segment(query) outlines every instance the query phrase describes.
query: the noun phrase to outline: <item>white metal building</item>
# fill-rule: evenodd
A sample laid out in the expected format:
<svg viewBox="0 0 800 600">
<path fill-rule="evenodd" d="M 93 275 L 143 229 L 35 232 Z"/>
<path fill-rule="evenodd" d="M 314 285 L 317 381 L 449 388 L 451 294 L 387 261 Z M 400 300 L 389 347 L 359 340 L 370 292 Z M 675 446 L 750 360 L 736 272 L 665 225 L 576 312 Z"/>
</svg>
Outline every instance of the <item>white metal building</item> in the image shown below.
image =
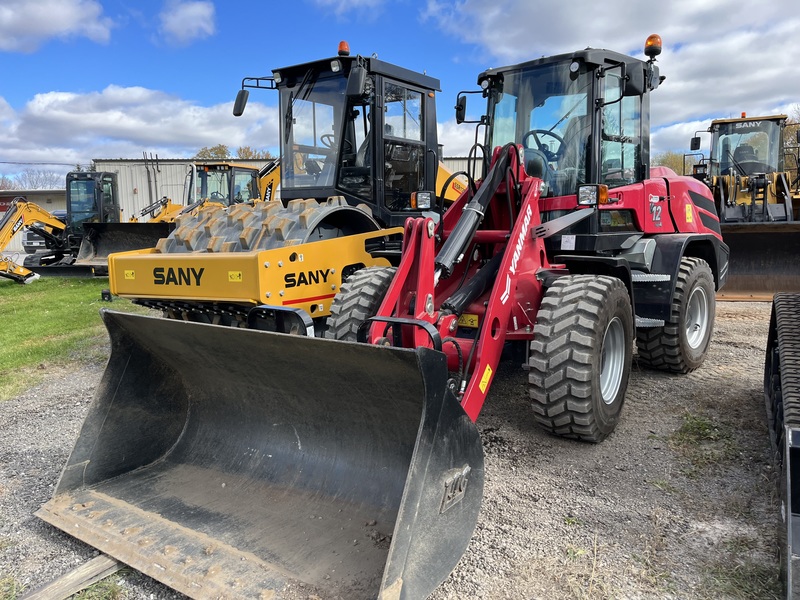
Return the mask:
<svg viewBox="0 0 800 600">
<path fill-rule="evenodd" d="M 184 186 L 187 174 L 192 163 L 199 164 L 219 161 L 201 161 L 190 159 L 93 159 L 94 171 L 116 173 L 121 206 L 124 220 L 139 213 L 144 207 L 165 196 L 176 202 L 183 202 Z M 65 190 L 19 190 L 15 191 L 3 191 L 0 195 L 0 217 L 4 213 L 10 200 L 17 195 L 21 195 L 51 212 L 57 209 L 65 209 Z M 464 171 L 471 172 L 469 166 L 472 161 L 465 157 L 445 157 L 442 162 L 452 171 Z M 231 162 L 254 166 L 260 168 L 271 161 L 265 160 L 251 160 L 227 159 Z M 10 252 L 22 252 L 21 235 L 16 235 L 7 249 Z"/>
<path fill-rule="evenodd" d="M 216 161 L 201 161 L 189 159 L 160 159 L 156 160 L 130 159 L 93 159 L 94 171 L 116 173 L 121 206 L 123 213 L 123 220 L 136 215 L 146 206 L 165 196 L 177 203 L 182 203 L 186 176 L 193 163 L 199 165 Z M 271 161 L 265 160 L 249 160 L 227 159 L 238 164 L 250 165 L 260 168 Z"/>
</svg>

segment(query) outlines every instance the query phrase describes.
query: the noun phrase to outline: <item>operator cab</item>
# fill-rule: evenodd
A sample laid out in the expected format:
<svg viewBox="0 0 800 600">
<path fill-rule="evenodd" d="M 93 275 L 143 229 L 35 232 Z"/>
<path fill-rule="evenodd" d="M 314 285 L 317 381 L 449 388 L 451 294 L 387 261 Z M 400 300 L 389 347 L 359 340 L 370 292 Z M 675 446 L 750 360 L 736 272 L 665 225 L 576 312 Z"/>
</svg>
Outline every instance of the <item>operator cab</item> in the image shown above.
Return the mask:
<svg viewBox="0 0 800 600">
<path fill-rule="evenodd" d="M 783 132 L 787 118 L 784 114 L 772 117 L 744 117 L 740 119 L 721 119 L 712 121 L 710 129 L 712 136 L 710 162 L 710 176 L 733 175 L 749 176 L 759 173 L 767 174 L 783 171 Z"/>
<path fill-rule="evenodd" d="M 376 220 L 384 226 L 402 226 L 407 217 L 435 208 L 434 190 L 438 167 L 438 150 L 434 94 L 440 87 L 438 80 L 371 57 L 349 56 L 349 49 L 340 45 L 339 55 L 333 58 L 274 70 L 272 78 L 246 78 L 233 114 L 242 114 L 248 87 L 278 89 L 280 105 L 281 200 L 312 198 L 323 200 L 331 196 L 342 196 L 353 206 L 368 204 Z"/>
<path fill-rule="evenodd" d="M 117 194 L 116 174 L 107 172 L 69 172 L 66 179 L 67 226 L 67 237 L 70 247 L 78 248 L 84 234 L 83 223 L 120 223 L 120 206 Z"/>
<path fill-rule="evenodd" d="M 259 200 L 258 170 L 254 167 L 233 165 L 228 163 L 209 163 L 207 164 L 192 164 L 187 173 L 185 184 L 186 205 L 191 206 L 205 200 L 226 206 L 242 203 L 251 203 Z"/>
<path fill-rule="evenodd" d="M 578 52 L 540 59 L 501 69 L 490 69 L 478 76 L 478 83 L 488 101 L 487 114 L 477 122 L 486 126 L 486 150 L 513 143 L 523 146 L 523 161 L 527 174 L 543 179 L 542 197 L 574 196 L 582 184 L 604 184 L 611 188 L 642 181 L 648 177 L 649 151 L 649 92 L 661 83 L 657 67 L 653 64 L 610 51 L 589 48 Z M 457 121 L 466 123 L 466 92 L 461 92 L 457 106 Z"/>
</svg>

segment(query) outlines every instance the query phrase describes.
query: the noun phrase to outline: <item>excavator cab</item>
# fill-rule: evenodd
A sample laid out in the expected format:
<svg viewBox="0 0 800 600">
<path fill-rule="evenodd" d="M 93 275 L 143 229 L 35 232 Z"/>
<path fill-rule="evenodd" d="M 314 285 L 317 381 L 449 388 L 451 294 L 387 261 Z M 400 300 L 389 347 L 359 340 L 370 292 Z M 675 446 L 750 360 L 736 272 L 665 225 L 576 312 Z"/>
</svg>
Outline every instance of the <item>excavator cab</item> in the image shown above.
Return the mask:
<svg viewBox="0 0 800 600">
<path fill-rule="evenodd" d="M 116 174 L 107 172 L 100 173 L 90 172 L 71 172 L 67 174 L 66 189 L 67 215 L 67 233 L 70 247 L 76 250 L 80 247 L 81 241 L 84 235 L 84 223 L 119 223 L 121 214 L 116 179 Z"/>
</svg>

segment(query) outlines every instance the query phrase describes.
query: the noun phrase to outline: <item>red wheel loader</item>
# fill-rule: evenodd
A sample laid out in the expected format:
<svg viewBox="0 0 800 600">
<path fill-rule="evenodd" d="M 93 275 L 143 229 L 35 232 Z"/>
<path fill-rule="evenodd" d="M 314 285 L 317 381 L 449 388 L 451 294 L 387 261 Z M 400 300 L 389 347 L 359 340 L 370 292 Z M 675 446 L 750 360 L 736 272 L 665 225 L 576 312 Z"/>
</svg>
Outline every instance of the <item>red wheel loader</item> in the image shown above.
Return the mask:
<svg viewBox="0 0 800 600">
<path fill-rule="evenodd" d="M 652 40 L 646 61 L 605 50 L 588 49 L 482 73 L 478 79 L 487 107 L 477 126 L 484 131 L 488 174 L 441 215 L 411 218 L 405 222 L 402 255 L 397 267 L 367 267 L 352 274 L 334 298 L 326 334 L 330 339 L 313 338 L 313 327 L 297 328 L 298 335 L 101 311 L 112 341 L 112 354 L 96 396 L 53 497 L 37 514 L 44 520 L 194 598 L 270 598 L 319 597 L 424 599 L 448 576 L 467 547 L 479 514 L 484 471 L 481 441 L 475 422 L 491 387 L 505 345 L 521 345 L 527 352 L 534 418 L 552 433 L 597 443 L 614 431 L 624 399 L 636 338 L 641 363 L 681 374 L 701 366 L 713 330 L 715 289 L 725 284 L 727 253 L 708 188 L 696 180 L 649 166 L 649 93 L 661 82 L 654 59 L 661 47 Z M 457 117 L 465 122 L 465 94 L 459 94 Z M 277 306 L 253 308 L 280 313 Z"/>
</svg>

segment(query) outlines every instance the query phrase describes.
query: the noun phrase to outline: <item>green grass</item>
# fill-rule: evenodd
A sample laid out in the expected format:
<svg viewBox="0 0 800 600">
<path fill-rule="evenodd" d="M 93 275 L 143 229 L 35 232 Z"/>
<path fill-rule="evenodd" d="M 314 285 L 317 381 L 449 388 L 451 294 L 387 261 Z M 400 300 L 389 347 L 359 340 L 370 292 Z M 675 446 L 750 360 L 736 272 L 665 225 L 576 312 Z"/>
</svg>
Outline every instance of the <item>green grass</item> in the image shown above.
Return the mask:
<svg viewBox="0 0 800 600">
<path fill-rule="evenodd" d="M 107 346 L 107 333 L 98 313 L 102 307 L 131 312 L 148 313 L 147 309 L 133 305 L 129 300 L 117 299 L 112 303 L 101 301 L 101 290 L 108 288 L 108 280 L 104 278 L 89 279 L 44 277 L 28 285 L 21 285 L 10 280 L 0 279 L 0 388 L 0 401 L 9 399 L 46 378 L 51 370 L 71 363 L 100 361 L 104 360 Z"/>
<path fill-rule="evenodd" d="M 737 448 L 730 426 L 725 423 L 712 421 L 709 417 L 687 413 L 683 417 L 683 423 L 679 429 L 672 433 L 669 439 L 670 447 L 690 461 L 692 468 L 685 473 L 689 476 L 698 476 L 701 470 L 718 465 L 730 460 L 735 456 Z"/>
<path fill-rule="evenodd" d="M 119 576 L 115 574 L 100 581 L 90 586 L 84 590 L 72 596 L 72 600 L 119 600 L 126 597 L 123 589 L 119 582 Z"/>
<path fill-rule="evenodd" d="M 0 600 L 17 600 L 22 593 L 23 589 L 21 585 L 13 576 L 0 574 Z"/>
</svg>

